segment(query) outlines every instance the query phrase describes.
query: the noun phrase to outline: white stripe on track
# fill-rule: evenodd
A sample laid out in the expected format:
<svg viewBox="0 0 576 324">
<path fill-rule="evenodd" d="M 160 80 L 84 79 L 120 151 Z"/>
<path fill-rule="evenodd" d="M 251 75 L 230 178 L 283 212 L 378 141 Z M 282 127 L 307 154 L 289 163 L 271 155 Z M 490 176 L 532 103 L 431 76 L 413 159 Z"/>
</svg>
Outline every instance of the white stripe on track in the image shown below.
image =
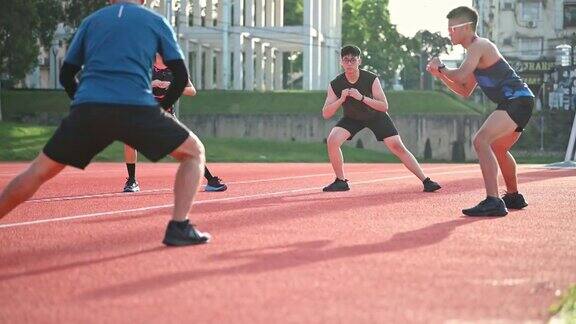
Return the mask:
<svg viewBox="0 0 576 324">
<path fill-rule="evenodd" d="M 55 222 L 90 218 L 104 216 L 146 211 L 158 209 L 169 208 L 173 206 L 171 203 L 167 205 L 159 205 L 132 209 L 120 210 L 94 213 L 60 217 L 50 218 L 32 221 L 0 224 L 0 229 L 17 227 Z M 310 187 L 306 188 L 295 189 L 268 193 L 264 193 L 232 197 L 204 200 L 194 202 L 194 205 L 214 203 L 226 201 L 243 200 L 248 200 L 256 198 L 268 197 L 310 191 L 318 191 L 322 189 L 321 187 Z M 406 179 L 415 177 L 411 174 L 402 176 L 382 178 L 355 182 L 350 183 L 354 185 L 375 183 L 380 182 Z M 475 170 L 449 171 L 443 172 L 431 173 L 428 175 L 460 174 L 463 173 L 475 173 L 480 172 L 476 167 Z"/>
<path fill-rule="evenodd" d="M 35 203 L 50 202 L 74 200 L 97 198 L 118 197 L 127 197 L 145 195 L 151 193 L 171 193 L 173 189 L 171 188 L 162 188 L 158 189 L 143 190 L 137 193 L 127 193 L 121 192 L 86 195 L 71 196 L 30 199 L 23 203 Z M 333 176 L 333 173 L 324 173 L 320 174 L 315 174 L 299 176 L 286 177 L 252 180 L 238 181 L 225 183 L 229 185 L 260 183 L 287 180 L 310 178 L 328 176 Z M 450 169 L 458 169 L 474 167 L 476 165 L 467 165 L 465 166 L 460 166 L 452 167 L 448 166 L 432 168 L 427 168 L 427 170 Z M 362 174 L 369 173 L 373 174 L 380 173 L 389 173 L 394 171 L 386 170 L 388 171 L 365 171 L 349 172 L 346 174 Z M 403 168 L 396 171 L 406 172 Z"/>
</svg>

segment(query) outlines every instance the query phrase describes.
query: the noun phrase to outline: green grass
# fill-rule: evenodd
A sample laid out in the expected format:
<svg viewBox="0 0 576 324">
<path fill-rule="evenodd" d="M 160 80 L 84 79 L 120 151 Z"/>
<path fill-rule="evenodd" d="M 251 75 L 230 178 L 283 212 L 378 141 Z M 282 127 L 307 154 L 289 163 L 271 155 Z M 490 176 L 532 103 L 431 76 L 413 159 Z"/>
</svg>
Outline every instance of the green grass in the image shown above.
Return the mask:
<svg viewBox="0 0 576 324">
<path fill-rule="evenodd" d="M 43 147 L 55 129 L 55 127 L 50 127 L 29 125 L 0 122 L 0 138 L 2 139 L 0 142 L 0 161 L 13 161 L 30 160 L 34 158 Z"/>
<path fill-rule="evenodd" d="M 215 162 L 328 162 L 325 143 L 273 142 L 255 139 L 239 139 L 203 138 L 202 140 L 206 148 L 208 161 Z M 37 126 L 2 122 L 0 126 L 0 135 L 2 139 L 0 143 L 0 161 L 29 161 L 37 156 L 54 131 L 56 127 Z M 375 151 L 344 146 L 343 150 L 347 162 L 398 162 L 395 157 L 380 151 Z M 116 142 L 98 155 L 95 161 L 123 161 L 123 144 Z M 166 161 L 171 160 L 167 157 Z"/>
<path fill-rule="evenodd" d="M 529 164 L 548 164 L 556 162 L 560 162 L 564 160 L 564 154 L 561 152 L 544 152 L 534 151 L 514 150 L 514 147 L 511 152 L 515 159 L 518 163 Z"/>
<path fill-rule="evenodd" d="M 573 285 L 564 293 L 559 302 L 556 303 L 549 308 L 550 313 L 559 317 L 567 324 L 576 324 L 576 285 Z"/>
<path fill-rule="evenodd" d="M 181 115 L 204 114 L 311 114 L 320 115 L 326 95 L 325 91 L 286 91 L 264 92 L 228 91 L 200 91 L 196 97 L 183 97 L 181 101 Z M 386 93 L 392 115 L 415 114 L 477 114 L 477 112 L 470 108 L 470 104 L 440 92 L 430 91 L 390 91 Z M 44 113 L 67 114 L 70 102 L 64 91 L 2 90 L 2 111 L 6 118 L 23 114 Z"/>
<path fill-rule="evenodd" d="M 206 145 L 207 159 L 213 162 L 328 162 L 325 143 L 276 142 L 254 139 L 202 138 L 202 142 Z M 29 161 L 36 157 L 55 130 L 53 126 L 42 126 L 4 122 L 0 122 L 0 161 Z M 343 152 L 346 162 L 384 163 L 389 162 L 395 163 L 399 161 L 392 155 L 379 151 L 343 146 Z M 516 151 L 512 151 L 518 163 L 545 164 L 562 161 L 563 153 Z M 123 161 L 123 144 L 115 143 L 96 156 L 96 161 Z M 443 162 L 422 160 L 420 162 Z"/>
</svg>

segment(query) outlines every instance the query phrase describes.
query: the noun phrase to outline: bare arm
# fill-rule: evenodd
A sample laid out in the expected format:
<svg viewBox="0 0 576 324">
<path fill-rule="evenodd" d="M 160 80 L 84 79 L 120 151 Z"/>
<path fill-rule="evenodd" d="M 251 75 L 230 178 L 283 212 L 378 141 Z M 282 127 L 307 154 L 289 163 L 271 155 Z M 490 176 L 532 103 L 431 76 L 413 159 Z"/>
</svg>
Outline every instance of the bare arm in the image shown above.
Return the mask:
<svg viewBox="0 0 576 324">
<path fill-rule="evenodd" d="M 337 97 L 332 88 L 330 84 L 327 91 L 327 96 L 324 105 L 322 109 L 322 115 L 324 119 L 328 119 L 334 116 L 338 109 L 342 104 L 345 100 L 348 94 L 348 89 L 343 90 L 340 98 Z"/>
<path fill-rule="evenodd" d="M 474 90 L 477 84 L 476 80 L 473 75 L 470 75 L 464 83 L 460 83 L 450 80 L 447 75 L 443 74 L 444 70 L 443 68 L 441 72 L 435 72 L 431 74 L 436 77 L 442 81 L 450 90 L 459 95 L 463 97 L 469 97 Z"/>
<path fill-rule="evenodd" d="M 383 112 L 388 112 L 388 104 L 387 99 L 381 86 L 381 83 L 377 77 L 372 84 L 372 90 L 373 98 L 364 97 L 364 103 L 374 109 Z"/>
<path fill-rule="evenodd" d="M 472 44 L 469 48 L 465 59 L 462 64 L 458 68 L 454 69 L 446 68 L 447 67 L 442 68 L 440 72 L 446 76 L 450 80 L 456 83 L 466 83 L 469 78 L 477 67 L 479 63 L 480 59 L 482 55 L 483 47 L 489 45 L 482 42 L 478 42 Z"/>
<path fill-rule="evenodd" d="M 188 96 L 194 96 L 198 93 L 197 92 L 195 88 L 189 79 L 188 84 L 184 90 L 183 95 Z"/>
</svg>

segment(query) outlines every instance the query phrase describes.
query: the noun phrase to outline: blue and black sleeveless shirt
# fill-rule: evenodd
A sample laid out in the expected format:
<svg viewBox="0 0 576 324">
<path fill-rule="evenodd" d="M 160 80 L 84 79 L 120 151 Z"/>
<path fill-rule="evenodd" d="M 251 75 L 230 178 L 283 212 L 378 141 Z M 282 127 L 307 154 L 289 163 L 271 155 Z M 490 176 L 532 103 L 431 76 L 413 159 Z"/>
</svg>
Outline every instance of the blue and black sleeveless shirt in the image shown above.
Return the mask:
<svg viewBox="0 0 576 324">
<path fill-rule="evenodd" d="M 513 99 L 523 97 L 534 97 L 533 93 L 505 60 L 502 58 L 491 66 L 484 69 L 476 69 L 474 72 L 475 79 L 482 90 L 490 100 L 498 104 Z"/>
</svg>

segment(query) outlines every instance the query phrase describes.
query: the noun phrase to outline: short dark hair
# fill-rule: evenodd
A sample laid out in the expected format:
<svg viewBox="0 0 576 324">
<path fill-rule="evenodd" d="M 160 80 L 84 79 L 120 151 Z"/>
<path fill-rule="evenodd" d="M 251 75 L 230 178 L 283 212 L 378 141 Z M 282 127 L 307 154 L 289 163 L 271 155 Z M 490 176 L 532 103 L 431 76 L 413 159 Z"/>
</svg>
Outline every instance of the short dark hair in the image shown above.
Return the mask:
<svg viewBox="0 0 576 324">
<path fill-rule="evenodd" d="M 346 56 L 351 55 L 354 57 L 360 57 L 361 53 L 361 52 L 360 48 L 354 45 L 347 45 L 343 47 L 342 48 L 340 52 L 341 58 Z"/>
<path fill-rule="evenodd" d="M 478 14 L 476 10 L 472 8 L 465 6 L 460 6 L 450 11 L 447 16 L 448 19 L 461 18 L 465 18 L 472 23 L 474 30 L 476 30 L 478 19 Z"/>
</svg>

